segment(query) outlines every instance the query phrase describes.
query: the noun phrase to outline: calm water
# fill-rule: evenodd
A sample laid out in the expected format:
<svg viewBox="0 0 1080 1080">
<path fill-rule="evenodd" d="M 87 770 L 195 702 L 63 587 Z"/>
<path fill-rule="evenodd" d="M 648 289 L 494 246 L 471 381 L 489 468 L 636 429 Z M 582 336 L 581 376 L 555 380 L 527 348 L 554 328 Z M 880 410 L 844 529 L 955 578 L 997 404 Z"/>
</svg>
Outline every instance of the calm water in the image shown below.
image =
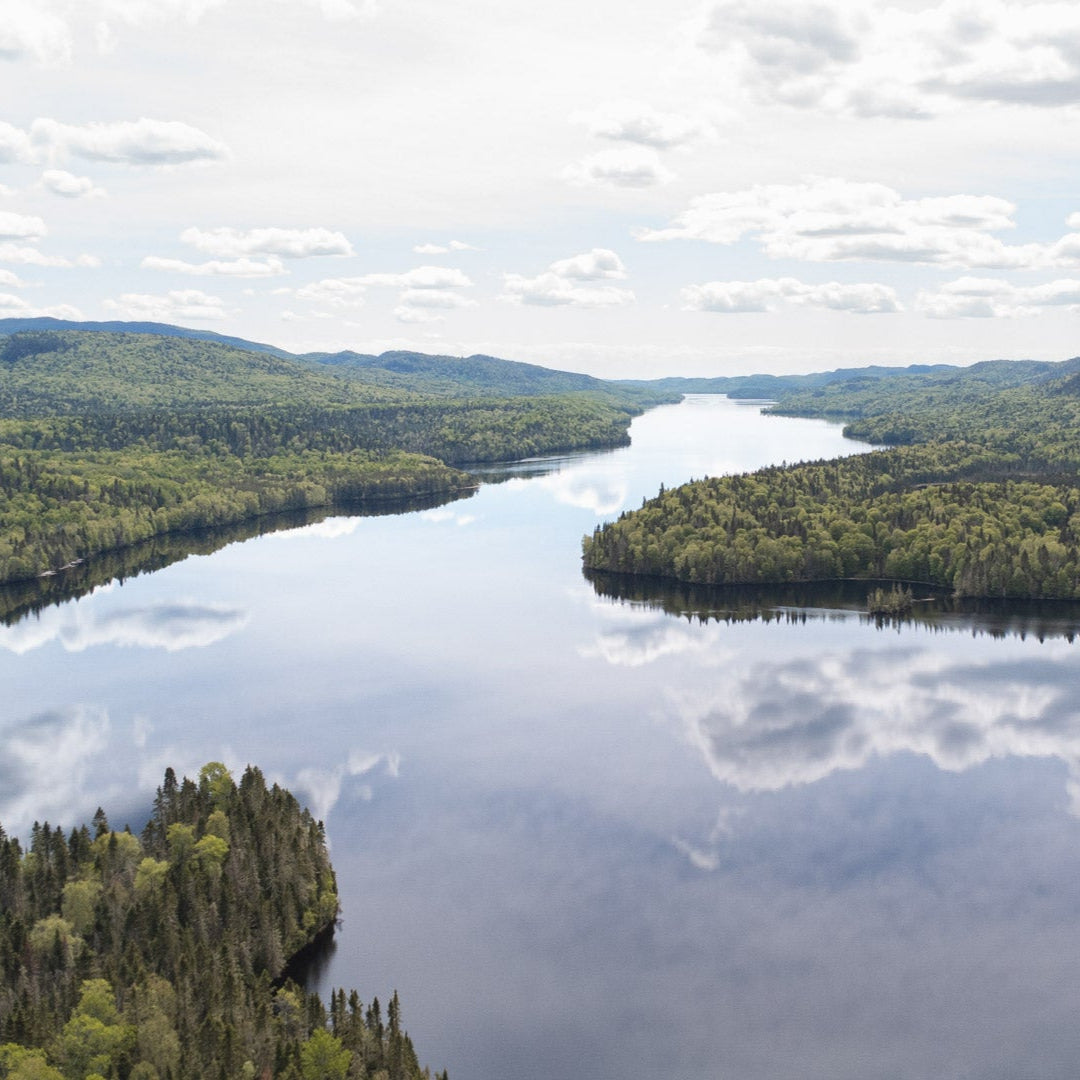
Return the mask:
<svg viewBox="0 0 1080 1080">
<path fill-rule="evenodd" d="M 706 621 L 601 595 L 580 575 L 579 537 L 659 488 L 703 475 L 858 450 L 828 424 L 778 418 L 717 398 L 693 398 L 635 421 L 631 449 L 525 465 L 463 502 L 394 517 L 341 519 L 232 545 L 0 628 L 0 822 L 21 834 L 35 817 L 72 824 L 105 805 L 114 825 L 138 821 L 166 765 L 191 772 L 212 758 L 239 769 L 250 760 L 297 792 L 327 824 L 344 905 L 344 925 L 320 985 L 356 987 L 365 1000 L 397 988 L 422 1059 L 462 1080 L 778 1080 L 1075 1077 L 1080 1046 L 1080 647 L 1057 635 L 991 635 L 961 616 L 930 626 L 879 629 L 853 611 L 817 610 L 809 620 Z"/>
</svg>

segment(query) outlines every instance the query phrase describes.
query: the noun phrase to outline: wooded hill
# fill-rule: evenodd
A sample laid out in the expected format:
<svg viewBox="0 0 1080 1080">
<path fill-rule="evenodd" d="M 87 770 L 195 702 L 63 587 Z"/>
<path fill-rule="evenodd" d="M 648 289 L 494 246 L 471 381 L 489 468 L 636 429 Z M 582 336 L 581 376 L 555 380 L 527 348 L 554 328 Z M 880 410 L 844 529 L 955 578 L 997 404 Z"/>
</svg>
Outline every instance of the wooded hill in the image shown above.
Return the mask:
<svg viewBox="0 0 1080 1080">
<path fill-rule="evenodd" d="M 142 835 L 113 830 L 101 809 L 91 825 L 64 831 L 36 822 L 27 849 L 0 829 L 0 1076 L 12 1080 L 347 1080 L 422 1080 L 427 1077 L 402 1026 L 398 995 L 392 995 L 384 1022 L 378 999 L 365 1008 L 355 993 L 334 992 L 328 1010 L 318 997 L 284 978 L 289 960 L 334 928 L 339 905 L 322 827 L 284 788 L 267 786 L 259 770 L 248 767 L 238 785 L 221 763 L 209 763 L 195 782 L 167 772 Z"/>
<path fill-rule="evenodd" d="M 584 540 L 585 567 L 707 584 L 756 584 L 863 578 L 927 584 L 976 597 L 1073 598 L 1080 594 L 1080 361 L 1058 364 L 991 362 L 951 373 L 921 372 L 875 378 L 859 372 L 852 379 L 782 394 L 773 412 L 848 419 L 847 434 L 895 447 L 856 457 L 767 469 L 751 475 L 705 479 L 665 492 Z"/>
<path fill-rule="evenodd" d="M 626 444 L 631 417 L 670 395 L 623 389 L 591 379 L 484 358 L 455 371 L 451 357 L 414 361 L 407 376 L 368 365 L 324 364 L 192 337 L 137 334 L 112 331 L 25 330 L 0 338 L 0 582 L 24 580 L 97 554 L 171 532 L 230 525 L 262 515 L 330 506 L 351 507 L 381 499 L 462 493 L 477 484 L 460 466 L 564 451 Z"/>
</svg>

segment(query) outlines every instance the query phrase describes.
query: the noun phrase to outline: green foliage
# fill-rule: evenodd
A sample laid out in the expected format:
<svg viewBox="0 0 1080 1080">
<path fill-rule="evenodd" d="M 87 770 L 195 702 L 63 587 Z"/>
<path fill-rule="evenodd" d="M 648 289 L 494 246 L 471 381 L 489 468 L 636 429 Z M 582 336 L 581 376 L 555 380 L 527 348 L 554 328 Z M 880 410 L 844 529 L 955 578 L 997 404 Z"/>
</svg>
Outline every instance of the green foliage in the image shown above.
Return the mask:
<svg viewBox="0 0 1080 1080">
<path fill-rule="evenodd" d="M 853 380 L 786 397 L 777 410 L 802 415 L 857 415 L 847 430 L 867 439 L 901 444 L 891 450 L 837 460 L 766 469 L 751 475 L 702 480 L 662 494 L 584 540 L 586 568 L 650 575 L 703 584 L 772 584 L 855 578 L 918 582 L 953 590 L 958 597 L 1080 598 L 1080 400 L 1070 390 L 1078 360 L 1062 365 L 989 363 L 943 377 L 940 373 Z"/>
<path fill-rule="evenodd" d="M 383 1025 L 376 1002 L 366 1014 L 356 995 L 333 994 L 342 1007 L 330 1027 L 320 999 L 284 979 L 288 961 L 321 935 L 332 933 L 338 912 L 336 885 L 321 826 L 280 786 L 267 787 L 258 769 L 248 768 L 237 784 L 220 763 L 209 763 L 194 783 L 167 771 L 142 837 L 109 830 L 104 813 L 98 813 L 95 840 L 86 826 L 65 835 L 47 824 L 34 826 L 30 851 L 0 831 L 0 1042 L 0 1080 L 87 1080 L 95 1075 L 114 1080 L 198 1080 L 208 1076 L 326 1076 L 366 1080 L 385 1068 L 392 1080 L 423 1080 L 425 1075 L 400 1024 L 400 1008 L 394 995 L 391 1024 Z"/>
<path fill-rule="evenodd" d="M 382 385 L 386 368 L 338 368 L 191 339 L 111 332 L 35 331 L 9 336 L 0 347 L 0 582 L 28 580 L 160 535 L 232 525 L 262 516 L 331 506 L 353 508 L 381 500 L 467 491 L 476 482 L 454 466 L 626 443 L 629 420 L 664 395 L 622 389 L 582 376 L 572 376 L 486 358 L 472 358 L 449 382 L 432 369 L 411 374 L 411 389 Z"/>
</svg>

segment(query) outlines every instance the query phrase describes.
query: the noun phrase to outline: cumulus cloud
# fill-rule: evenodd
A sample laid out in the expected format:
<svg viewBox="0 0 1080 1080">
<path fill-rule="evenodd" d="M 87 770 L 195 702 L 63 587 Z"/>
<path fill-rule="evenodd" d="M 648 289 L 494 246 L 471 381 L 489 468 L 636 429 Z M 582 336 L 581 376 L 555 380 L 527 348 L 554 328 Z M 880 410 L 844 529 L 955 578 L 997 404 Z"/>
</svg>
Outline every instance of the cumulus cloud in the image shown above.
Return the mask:
<svg viewBox="0 0 1080 1080">
<path fill-rule="evenodd" d="M 719 281 L 691 286 L 684 290 L 685 309 L 724 313 L 762 312 L 775 310 L 779 301 L 801 306 L 868 314 L 900 312 L 902 308 L 894 289 L 885 285 L 874 283 L 843 284 L 838 282 L 810 285 L 793 278 L 782 278 L 751 281 Z"/>
<path fill-rule="evenodd" d="M 442 312 L 476 306 L 476 302 L 455 290 L 472 287 L 473 283 L 460 269 L 434 266 L 421 266 L 405 272 L 381 272 L 347 278 L 324 279 L 296 290 L 296 298 L 335 309 L 348 309 L 363 306 L 368 288 L 396 288 L 400 290 L 393 313 L 400 322 L 419 324 L 439 321 L 444 318 Z"/>
<path fill-rule="evenodd" d="M 224 227 L 205 230 L 192 226 L 181 234 L 180 240 L 212 256 L 233 259 L 254 255 L 269 255 L 287 258 L 302 258 L 327 255 L 348 256 L 353 254 L 352 245 L 342 233 L 319 227 L 297 229 L 293 228 L 264 227 L 246 230 Z"/>
<path fill-rule="evenodd" d="M 272 256 L 262 261 L 245 257 L 229 260 L 211 260 L 197 264 L 177 259 L 153 256 L 146 256 L 141 263 L 141 268 L 180 273 L 195 276 L 225 276 L 251 278 L 278 276 L 286 273 L 284 265 L 279 258 Z"/>
<path fill-rule="evenodd" d="M 546 271 L 534 277 L 512 274 L 504 274 L 504 291 L 500 299 L 517 304 L 544 306 L 615 307 L 633 304 L 635 297 L 631 290 L 610 285 L 597 285 L 592 282 L 626 278 L 625 269 L 619 257 L 609 249 L 598 249 L 553 262 Z"/>
<path fill-rule="evenodd" d="M 661 112 L 635 102 L 611 102 L 589 112 L 580 112 L 571 117 L 573 121 L 585 125 L 592 136 L 614 141 L 631 143 L 663 150 L 684 145 L 700 137 L 704 132 L 704 126 L 698 121 L 680 114 Z"/>
<path fill-rule="evenodd" d="M 88 160 L 119 164 L 161 166 L 224 160 L 229 153 L 225 145 L 199 129 L 178 121 L 166 121 L 143 118 L 135 121 L 93 122 L 83 125 L 71 125 L 47 118 L 38 118 L 31 124 L 30 137 L 35 146 L 52 156 L 71 154 Z"/>
<path fill-rule="evenodd" d="M 448 244 L 444 245 L 429 242 L 417 245 L 413 249 L 414 253 L 424 255 L 436 255 L 462 251 L 477 251 L 475 247 L 467 243 L 452 239 Z"/>
<path fill-rule="evenodd" d="M 430 266 L 422 266 L 403 273 L 374 273 L 361 276 L 352 280 L 363 286 L 397 287 L 407 289 L 434 289 L 438 290 L 468 287 L 472 286 L 472 281 L 459 269 Z"/>
<path fill-rule="evenodd" d="M 77 256 L 73 259 L 63 256 L 45 254 L 36 248 L 27 245 L 8 242 L 0 242 L 0 262 L 60 268 L 95 268 L 100 266 L 100 261 L 96 256 L 85 254 Z"/>
<path fill-rule="evenodd" d="M 916 298 L 916 309 L 933 318 L 1003 318 L 1037 315 L 1049 307 L 1065 307 L 1074 312 L 1080 312 L 1080 279 L 1062 279 L 1034 286 L 1019 287 L 1001 279 L 965 277 L 943 285 L 936 291 L 921 291 Z"/>
<path fill-rule="evenodd" d="M 89 177 L 80 177 L 63 170 L 49 169 L 42 174 L 41 181 L 44 188 L 54 194 L 70 199 L 103 197 L 107 194 L 104 188 L 97 186 Z"/>
<path fill-rule="evenodd" d="M 43 220 L 39 217 L 24 215 L 12 212 L 0 211 L 0 240 L 22 240 L 37 241 L 47 235 L 48 230 Z"/>
<path fill-rule="evenodd" d="M 213 10 L 224 6 L 229 0 L 105 0 L 103 13 L 106 19 L 119 20 L 135 26 L 145 25 L 154 21 L 179 20 L 196 23 Z M 341 21 L 373 16 L 378 10 L 377 0 L 278 0 L 280 4 L 316 10 L 330 21 Z"/>
<path fill-rule="evenodd" d="M 39 0 L 7 0 L 0 16 L 0 60 L 14 61 L 29 59 L 46 66 L 59 65 L 71 59 L 71 39 L 66 21 L 46 10 Z"/>
<path fill-rule="evenodd" d="M 201 19 L 207 12 L 224 4 L 227 0 L 105 0 L 103 7 L 105 16 L 119 19 L 135 25 L 142 25 L 157 19 L 180 19 L 193 23 Z"/>
<path fill-rule="evenodd" d="M 394 315 L 400 321 L 408 323 L 421 323 L 439 321 L 443 318 L 442 312 L 477 306 L 477 302 L 459 293 L 448 290 L 433 288 L 410 288 L 400 293 L 398 306 L 394 307 Z"/>
<path fill-rule="evenodd" d="M 564 169 L 562 175 L 565 180 L 580 186 L 639 189 L 662 185 L 674 179 L 674 174 L 664 167 L 656 153 L 651 149 L 643 147 L 630 147 L 602 151 L 588 156 Z"/>
<path fill-rule="evenodd" d="M 973 102 L 1054 108 L 1080 103 L 1080 8 L 1066 0 L 1026 3 L 1019 0 L 987 0 L 976 7 L 967 0 L 951 0 L 919 7 L 883 2 L 855 3 L 850 0 L 777 0 L 765 6 L 748 0 L 713 0 L 698 29 L 698 42 L 705 50 L 717 55 L 751 95 L 764 102 L 852 115 L 922 118 L 965 107 Z"/>
<path fill-rule="evenodd" d="M 129 293 L 123 294 L 116 300 L 108 299 L 104 302 L 106 308 L 123 318 L 141 321 L 158 321 L 167 322 L 179 319 L 221 319 L 227 315 L 222 299 L 194 289 L 169 291 L 165 296 Z"/>
<path fill-rule="evenodd" d="M 605 279 L 625 279 L 627 275 L 623 263 L 616 253 L 608 249 L 595 248 L 587 252 L 552 263 L 549 269 L 554 273 L 564 278 L 587 281 Z"/>
<path fill-rule="evenodd" d="M 41 307 L 36 307 L 17 295 L 6 293 L 0 293 L 0 317 L 16 317 L 25 318 L 48 317 L 73 320 L 81 320 L 84 316 L 77 308 L 66 304 Z"/>
<path fill-rule="evenodd" d="M 28 163 L 34 161 L 34 149 L 29 136 L 25 131 L 6 122 L 0 121 L 0 163 L 8 164 L 15 163 Z"/>
<path fill-rule="evenodd" d="M 813 176 L 800 184 L 760 185 L 747 189 L 701 195 L 666 228 L 637 232 L 638 239 L 651 242 L 690 238 L 728 246 L 752 236 L 769 257 L 816 262 L 863 260 L 903 262 L 970 268 L 1026 269 L 1080 265 L 1080 234 L 1068 234 L 1051 244 L 1008 245 L 992 233 L 1015 228 L 1013 204 L 996 196 L 966 194 L 908 199 L 887 185 Z"/>
</svg>

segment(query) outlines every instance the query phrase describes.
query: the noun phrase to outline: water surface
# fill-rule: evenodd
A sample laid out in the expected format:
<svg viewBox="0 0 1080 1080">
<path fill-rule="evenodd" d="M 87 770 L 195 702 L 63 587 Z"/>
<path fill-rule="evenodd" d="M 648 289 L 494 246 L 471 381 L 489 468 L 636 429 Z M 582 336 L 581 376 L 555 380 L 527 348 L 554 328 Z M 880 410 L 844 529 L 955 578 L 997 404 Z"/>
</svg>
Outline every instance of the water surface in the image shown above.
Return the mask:
<svg viewBox="0 0 1080 1080">
<path fill-rule="evenodd" d="M 462 1080 L 876 1078 L 1071 1078 L 1080 1055 L 1080 718 L 1077 714 L 1078 654 L 1062 614 L 1053 633 L 1021 633 L 1005 618 L 991 632 L 961 611 L 932 624 L 879 627 L 851 607 L 820 602 L 807 615 L 726 620 L 664 600 L 606 595 L 580 574 L 580 538 L 596 524 L 687 478 L 861 450 L 824 422 L 760 417 L 757 407 L 699 396 L 635 420 L 632 448 L 517 465 L 464 501 L 392 517 L 330 519 L 193 557 L 0 627 L 0 822 L 18 833 L 39 817 L 71 825 L 106 805 L 115 825 L 138 820 L 166 764 L 192 773 L 206 760 L 256 764 L 295 790 L 326 821 L 344 906 L 344 925 L 320 983 L 384 997 L 396 986 L 422 1059 Z"/>
</svg>

